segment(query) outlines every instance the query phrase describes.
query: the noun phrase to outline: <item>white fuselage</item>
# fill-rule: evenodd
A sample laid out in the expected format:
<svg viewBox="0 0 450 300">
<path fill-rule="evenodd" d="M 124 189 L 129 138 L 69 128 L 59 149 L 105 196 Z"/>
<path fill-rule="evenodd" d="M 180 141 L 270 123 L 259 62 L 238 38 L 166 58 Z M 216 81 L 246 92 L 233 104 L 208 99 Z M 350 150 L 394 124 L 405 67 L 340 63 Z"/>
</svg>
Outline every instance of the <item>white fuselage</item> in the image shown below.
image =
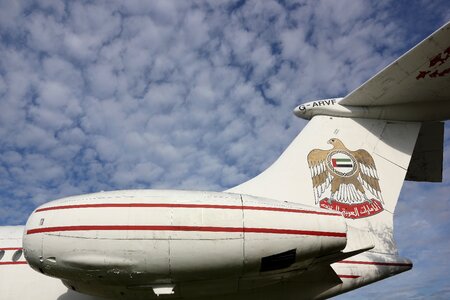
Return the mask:
<svg viewBox="0 0 450 300">
<path fill-rule="evenodd" d="M 79 300 L 96 299 L 94 295 L 112 298 L 141 299 L 157 298 L 158 293 L 170 298 L 200 298 L 212 296 L 216 299 L 278 299 L 281 293 L 285 299 L 304 299 L 328 297 L 410 269 L 410 261 L 398 261 L 398 257 L 371 253 L 358 255 L 328 266 L 327 261 L 321 264 L 320 259 L 345 248 L 347 235 L 346 223 L 339 213 L 296 204 L 227 193 L 167 191 L 116 191 L 71 197 L 48 203 L 40 207 L 31 215 L 26 227 L 11 227 L 8 232 L 0 232 L 0 236 L 9 236 L 8 240 L 0 238 L 0 248 L 6 249 L 0 268 L 0 288 L 2 299 L 56 299 Z M 15 252 L 22 248 L 22 232 L 24 236 L 24 248 L 29 265 L 22 255 L 16 262 L 12 261 Z M 269 258 L 280 253 L 286 253 L 285 257 Z"/>
<path fill-rule="evenodd" d="M 26 259 L 32 267 L 43 274 L 62 279 L 65 284 L 74 290 L 101 296 L 118 296 L 128 294 L 128 290 L 152 289 L 155 294 L 161 291 L 184 297 L 233 293 L 252 288 L 260 277 L 270 277 L 282 271 L 287 277 L 299 274 L 309 267 L 317 258 L 343 250 L 346 245 L 346 222 L 340 213 L 297 204 L 263 199 L 244 195 L 224 193 L 176 191 L 147 191 L 108 192 L 67 198 L 48 203 L 35 210 L 28 220 L 24 234 L 24 246 Z M 215 286 L 209 292 L 199 286 Z M 104 294 L 105 287 L 109 287 L 110 293 Z M 272 257 L 279 254 L 283 257 Z M 280 280 L 274 279 L 273 284 Z"/>
</svg>

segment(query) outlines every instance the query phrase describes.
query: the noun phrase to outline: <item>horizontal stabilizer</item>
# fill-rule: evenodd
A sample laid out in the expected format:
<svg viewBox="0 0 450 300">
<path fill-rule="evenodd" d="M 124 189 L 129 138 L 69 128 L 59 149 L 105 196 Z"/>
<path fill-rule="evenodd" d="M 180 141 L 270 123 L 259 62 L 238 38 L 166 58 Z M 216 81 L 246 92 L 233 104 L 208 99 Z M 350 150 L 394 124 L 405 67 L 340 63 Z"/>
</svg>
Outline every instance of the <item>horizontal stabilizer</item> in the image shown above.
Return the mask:
<svg viewBox="0 0 450 300">
<path fill-rule="evenodd" d="M 426 39 L 413 48 L 352 92 L 339 103 L 345 106 L 374 106 L 393 105 L 409 103 L 427 103 L 446 102 L 450 101 L 450 52 L 450 22 L 439 29 Z"/>
</svg>

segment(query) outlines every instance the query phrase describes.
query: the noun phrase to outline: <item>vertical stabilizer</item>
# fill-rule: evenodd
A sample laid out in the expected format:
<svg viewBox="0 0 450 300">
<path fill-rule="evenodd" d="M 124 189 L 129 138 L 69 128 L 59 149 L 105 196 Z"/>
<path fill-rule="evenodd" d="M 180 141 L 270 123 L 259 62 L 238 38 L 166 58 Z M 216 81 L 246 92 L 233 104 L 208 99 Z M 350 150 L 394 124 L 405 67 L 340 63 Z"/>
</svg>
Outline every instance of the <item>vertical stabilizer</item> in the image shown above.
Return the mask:
<svg viewBox="0 0 450 300">
<path fill-rule="evenodd" d="M 348 251 L 371 244 L 375 246 L 374 251 L 382 253 L 397 253 L 393 237 L 393 214 L 420 128 L 420 123 L 404 122 L 391 122 L 380 120 L 358 119 L 316 116 L 309 123 L 273 165 L 256 177 L 227 191 L 293 202 L 340 211 L 348 219 L 349 233 Z"/>
</svg>

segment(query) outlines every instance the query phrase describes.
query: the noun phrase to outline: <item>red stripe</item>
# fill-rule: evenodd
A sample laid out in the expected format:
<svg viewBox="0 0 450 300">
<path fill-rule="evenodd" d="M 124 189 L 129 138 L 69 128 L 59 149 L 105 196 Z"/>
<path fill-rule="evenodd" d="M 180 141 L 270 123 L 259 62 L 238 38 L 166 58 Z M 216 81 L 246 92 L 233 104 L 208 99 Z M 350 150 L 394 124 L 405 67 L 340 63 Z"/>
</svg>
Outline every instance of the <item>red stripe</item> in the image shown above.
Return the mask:
<svg viewBox="0 0 450 300">
<path fill-rule="evenodd" d="M 336 159 L 332 159 L 332 165 L 333 167 L 337 167 L 336 164 Z"/>
<path fill-rule="evenodd" d="M 346 237 L 346 233 L 336 232 L 309 231 L 307 230 L 282 229 L 264 228 L 253 228 L 231 227 L 218 227 L 196 226 L 166 226 L 144 225 L 82 225 L 78 226 L 66 226 L 52 227 L 38 228 L 27 230 L 27 234 L 46 233 L 50 232 L 73 231 L 88 231 L 97 230 L 101 231 L 122 230 L 156 231 L 188 231 L 211 232 L 227 232 L 250 233 L 263 233 L 280 234 L 303 235 L 318 236 L 341 237 Z"/>
<path fill-rule="evenodd" d="M 243 211 L 244 210 L 256 210 L 271 211 L 288 212 L 297 213 L 312 214 L 323 215 L 338 216 L 342 216 L 342 214 L 333 212 L 326 212 L 314 211 L 295 209 L 280 208 L 272 207 L 268 207 L 248 206 L 242 206 Z"/>
<path fill-rule="evenodd" d="M 287 212 L 298 213 L 311 214 L 324 215 L 337 216 L 341 216 L 341 213 L 329 212 L 311 211 L 307 210 L 295 209 L 272 207 L 249 206 L 227 205 L 199 204 L 181 204 L 159 203 L 99 203 L 97 204 L 82 204 L 74 205 L 56 206 L 40 208 L 35 211 L 36 212 L 48 211 L 53 210 L 71 209 L 88 208 L 113 208 L 136 207 L 146 208 L 150 207 L 167 208 L 195 208 L 218 209 L 257 210 L 268 211 Z"/>
<path fill-rule="evenodd" d="M 0 252 L 2 250 L 8 251 L 9 250 L 22 250 L 22 248 L 14 247 L 10 247 L 8 248 L 0 248 Z"/>
<path fill-rule="evenodd" d="M 15 262 L 0 262 L 0 265 L 16 265 L 27 264 L 27 262 L 25 261 L 17 261 Z"/>
<path fill-rule="evenodd" d="M 347 261 L 340 261 L 336 263 L 340 263 L 357 264 L 371 265 L 390 266 L 398 266 L 403 267 L 401 266 L 408 267 L 412 267 L 413 265 L 409 263 L 404 263 L 386 262 L 378 262 L 360 261 L 349 261 L 345 260 Z"/>
<path fill-rule="evenodd" d="M 353 275 L 338 275 L 339 278 L 343 278 L 354 279 L 358 278 L 361 276 Z"/>
<path fill-rule="evenodd" d="M 346 237 L 346 233 L 336 232 L 332 232 L 310 231 L 300 230 L 284 229 L 280 229 L 260 228 L 244 228 L 244 232 L 253 233 L 263 233 L 284 234 L 289 234 L 317 236 L 341 237 Z"/>
</svg>

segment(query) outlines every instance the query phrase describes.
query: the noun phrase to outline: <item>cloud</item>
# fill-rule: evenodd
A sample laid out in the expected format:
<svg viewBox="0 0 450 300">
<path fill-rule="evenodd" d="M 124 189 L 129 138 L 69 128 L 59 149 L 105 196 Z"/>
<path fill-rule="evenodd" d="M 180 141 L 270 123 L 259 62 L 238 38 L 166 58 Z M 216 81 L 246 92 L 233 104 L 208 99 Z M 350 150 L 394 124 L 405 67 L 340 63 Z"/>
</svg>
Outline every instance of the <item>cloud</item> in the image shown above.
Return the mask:
<svg viewBox="0 0 450 300">
<path fill-rule="evenodd" d="M 0 3 L 0 197 L 0 224 L 22 224 L 36 205 L 60 197 L 103 190 L 134 188 L 159 188 L 224 190 L 258 174 L 272 163 L 306 123 L 292 116 L 292 108 L 305 100 L 345 95 L 442 24 L 450 14 L 445 1 L 405 3 L 357 1 L 226 1 L 213 3 L 206 1 L 132 1 L 98 1 L 90 3 L 75 1 L 4 1 Z M 447 180 L 442 186 L 406 185 L 399 203 L 396 224 L 400 250 L 405 249 L 405 255 L 417 258 L 416 268 L 437 280 L 446 268 L 435 268 L 426 258 L 430 244 L 437 245 L 435 262 L 446 255 L 449 208 L 445 201 L 429 203 L 428 199 L 446 199 Z M 422 280 L 416 273 L 410 272 L 398 278 L 414 297 L 431 296 L 438 291 L 448 292 L 447 284 L 440 286 L 427 281 L 434 288 L 429 292 L 416 292 L 413 286 Z M 426 233 L 426 238 L 418 242 L 409 228 Z M 386 288 L 394 292 L 396 280 L 386 283 Z M 392 295 L 406 295 L 407 289 Z M 450 161 L 446 151 L 445 168 Z"/>
</svg>

